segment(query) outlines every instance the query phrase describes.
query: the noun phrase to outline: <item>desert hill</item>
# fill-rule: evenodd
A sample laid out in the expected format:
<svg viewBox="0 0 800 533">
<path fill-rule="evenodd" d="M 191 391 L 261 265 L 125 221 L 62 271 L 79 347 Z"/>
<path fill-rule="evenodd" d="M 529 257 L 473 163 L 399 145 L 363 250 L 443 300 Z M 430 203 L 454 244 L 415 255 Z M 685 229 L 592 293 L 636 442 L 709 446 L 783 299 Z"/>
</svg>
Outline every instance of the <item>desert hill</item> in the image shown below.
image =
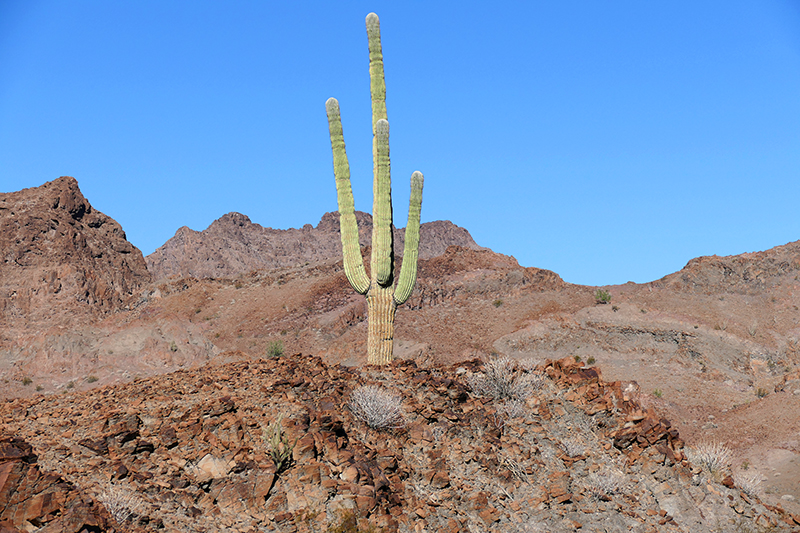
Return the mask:
<svg viewBox="0 0 800 533">
<path fill-rule="evenodd" d="M 4 324 L 69 323 L 73 314 L 97 316 L 107 314 L 121 308 L 151 277 L 140 251 L 126 240 L 125 233 L 117 222 L 94 209 L 81 193 L 73 177 L 62 177 L 41 186 L 12 193 L 0 193 L 0 248 L 2 255 L 0 266 L 0 322 Z"/>
<path fill-rule="evenodd" d="M 281 532 L 346 531 L 535 531 L 655 531 L 690 532 L 758 528 L 790 532 L 800 521 L 800 517 L 761 501 L 747 481 L 718 470 L 692 466 L 677 432 L 651 409 L 643 409 L 622 383 L 605 383 L 600 373 L 569 358 L 534 368 L 508 367 L 503 376 L 516 386 L 512 399 L 491 394 L 492 374 L 478 361 L 424 368 L 407 359 L 383 368 L 328 366 L 320 358 L 298 355 L 257 361 L 243 354 L 229 354 L 242 360 L 195 371 L 181 371 L 117 386 L 10 402 L 0 407 L 0 431 L 25 439 L 0 441 L 0 467 L 17 475 L 0 484 L 0 512 L 11 528 L 24 528 L 28 524 L 64 532 L 126 530 L 130 531 Z M 388 421 L 369 416 L 378 391 L 400 410 Z M 30 445 L 41 454 L 32 460 Z"/>
<path fill-rule="evenodd" d="M 315 228 L 308 223 L 301 229 L 275 230 L 252 223 L 248 217 L 239 213 L 227 213 L 200 233 L 182 226 L 172 238 L 146 258 L 148 268 L 156 279 L 192 277 L 199 278 L 228 278 L 260 269 L 273 269 L 336 261 L 341 253 L 338 213 L 326 213 Z M 450 244 L 473 249 L 481 249 L 466 230 L 445 220 L 421 224 L 419 257 L 425 259 L 440 256 Z M 371 238 L 372 218 L 368 213 L 356 212 L 361 245 L 368 246 Z M 402 257 L 405 230 L 394 228 L 395 253 Z"/>
<path fill-rule="evenodd" d="M 763 481 L 764 500 L 800 515 L 795 499 L 800 497 L 800 327 L 798 323 L 800 242 L 752 254 L 694 259 L 682 270 L 651 283 L 601 287 L 611 294 L 611 302 L 603 305 L 594 299 L 597 288 L 567 284 L 554 272 L 521 266 L 513 259 L 473 245 L 455 246 L 469 233 L 446 222 L 427 235 L 447 236 L 428 249 L 440 251 L 420 261 L 418 284 L 408 303 L 398 309 L 395 334 L 397 358 L 445 378 L 467 361 L 505 356 L 541 372 L 555 361 L 580 360 L 581 368 L 597 368 L 608 382 L 627 383 L 629 399 L 665 418 L 689 445 L 718 440 L 733 449 L 733 473 L 757 473 Z M 200 378 L 223 365 L 254 361 L 280 346 L 285 353 L 319 356 L 321 365 L 345 365 L 356 372 L 365 362 L 366 305 L 346 281 L 337 253 L 306 256 L 323 238 L 339 243 L 335 219 L 328 213 L 314 229 L 273 230 L 250 223 L 244 215 L 227 214 L 202 233 L 183 229 L 160 250 L 172 250 L 171 268 L 193 268 L 191 257 L 199 257 L 195 276 L 153 275 L 142 269 L 141 254 L 126 241 L 101 241 L 108 228 L 119 228 L 110 234 L 124 236 L 118 225 L 103 215 L 103 224 L 88 221 L 101 215 L 87 207 L 69 208 L 63 198 L 78 198 L 77 183 L 63 177 L 40 188 L 0 195 L 0 217 L 17 224 L 8 214 L 28 211 L 29 228 L 50 219 L 52 209 L 76 237 L 43 247 L 50 230 L 33 232 L 24 247 L 9 239 L 15 255 L 4 263 L 0 309 L 6 310 L 0 342 L 0 396 L 21 398 L 26 402 L 85 397 L 97 390 L 121 391 L 133 381 L 157 391 L 164 376 L 189 370 Z M 257 247 L 279 241 L 288 261 L 284 266 L 246 269 L 264 253 L 252 254 L 247 243 Z M 59 269 L 105 283 L 63 283 L 60 292 L 46 291 L 50 271 L 59 279 Z M 29 306 L 23 314 L 6 279 L 28 288 Z M 6 424 L 21 424 L 28 408 L 5 412 Z M 231 271 L 231 276 L 201 274 L 205 262 Z M 192 246 L 175 240 L 184 233 L 203 253 L 191 256 Z M 230 250 L 213 252 L 223 239 L 232 239 Z M 368 227 L 367 215 L 359 215 L 363 230 Z M 50 198 L 32 208 L 32 198 Z"/>
</svg>

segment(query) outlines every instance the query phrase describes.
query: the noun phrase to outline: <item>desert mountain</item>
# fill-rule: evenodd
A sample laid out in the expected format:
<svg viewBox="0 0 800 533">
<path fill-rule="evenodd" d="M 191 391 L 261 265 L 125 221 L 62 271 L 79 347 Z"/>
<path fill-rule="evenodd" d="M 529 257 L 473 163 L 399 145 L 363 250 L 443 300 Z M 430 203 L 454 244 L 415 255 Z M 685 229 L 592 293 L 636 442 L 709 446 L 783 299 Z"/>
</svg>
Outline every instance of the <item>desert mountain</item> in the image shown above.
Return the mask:
<svg viewBox="0 0 800 533">
<path fill-rule="evenodd" d="M 0 323 L 9 324 L 69 323 L 73 314 L 98 316 L 107 314 L 124 306 L 136 292 L 152 279 L 140 251 L 127 241 L 125 233 L 117 222 L 93 208 L 79 190 L 77 181 L 71 177 L 62 177 L 41 186 L 11 193 L 0 194 L 0 248 L 2 255 L 0 266 Z"/>
<path fill-rule="evenodd" d="M 206 247 L 203 257 L 236 275 L 196 274 L 150 281 L 147 274 L 121 276 L 140 254 L 126 241 L 99 241 L 97 235 L 119 226 L 107 217 L 89 224 L 97 216 L 68 177 L 39 188 L 3 195 L 0 213 L 15 232 L 18 213 L 29 212 L 24 228 L 66 215 L 55 227 L 77 237 L 61 242 L 51 230 L 31 232 L 26 246 L 9 237 L 3 265 L 4 321 L 0 344 L 0 396 L 23 398 L 1 413 L 7 429 L 26 426 L 31 406 L 41 401 L 41 420 L 83 419 L 66 404 L 102 406 L 100 393 L 135 408 L 138 397 L 148 411 L 135 411 L 144 429 L 130 441 L 110 429 L 119 421 L 84 420 L 108 442 L 109 448 L 145 441 L 123 465 L 133 473 L 143 453 L 152 453 L 155 412 L 173 402 L 169 395 L 201 389 L 238 399 L 238 373 L 260 380 L 289 380 L 289 385 L 248 380 L 262 398 L 282 393 L 288 418 L 320 408 L 307 402 L 315 397 L 287 375 L 337 375 L 343 380 L 337 399 L 339 409 L 355 384 L 377 380 L 389 386 L 395 378 L 405 399 L 413 398 L 417 372 L 449 381 L 443 390 L 464 385 L 459 368 L 478 373 L 476 358 L 508 357 L 539 375 L 573 360 L 575 372 L 595 371 L 649 416 L 621 424 L 666 420 L 690 447 L 704 441 L 722 442 L 733 450 L 732 473 L 761 476 L 764 500 L 799 515 L 800 481 L 800 281 L 800 242 L 740 256 L 695 258 L 680 271 L 651 283 L 602 287 L 612 295 L 610 304 L 597 303 L 594 287 L 570 285 L 551 271 L 522 267 L 512 258 L 472 246 L 440 246 L 442 253 L 420 260 L 418 283 L 409 301 L 397 310 L 395 349 L 399 365 L 388 373 L 364 367 L 367 323 L 365 300 L 349 288 L 338 253 L 310 255 L 324 240 L 339 247 L 335 216 L 326 215 L 316 228 L 269 230 L 251 223 L 241 215 L 227 215 L 204 231 L 220 235 L 200 238 L 204 232 L 183 232 L 201 242 L 216 242 L 231 233 L 232 252 Z M 266 249 L 264 234 L 279 234 L 283 257 L 292 259 L 283 266 L 249 269 L 248 238 Z M 81 272 L 83 283 L 62 283 L 61 291 L 49 291 L 52 266 L 31 268 L 25 265 L 60 265 L 58 272 Z M 195 395 L 171 423 L 178 434 L 193 423 L 189 412 L 206 402 L 206 393 Z M 203 500 L 210 481 L 187 480 L 194 508 L 205 513 L 216 504 Z M 204 452 L 183 459 L 221 466 L 225 451 L 191 441 Z M 714 490 L 696 497 L 740 501 L 711 481 L 693 477 L 693 481 Z M 679 522 L 688 518 L 660 503 L 658 531 L 671 531 L 667 514 Z M 441 495 L 416 478 L 416 494 L 434 508 Z M 559 436 L 536 438 L 539 454 L 545 454 L 543 442 L 562 440 L 585 427 L 574 423 Z M 432 528 L 444 511 L 421 506 L 417 518 Z M 784 515 L 753 510 L 736 502 L 741 519 Z M 66 428 L 60 442 L 73 453 L 82 437 Z M 29 305 L 21 312 L 11 291 L 26 286 Z M 33 447 L 48 446 L 36 430 L 24 434 Z M 656 475 L 662 489 L 678 487 L 666 471 Z M 278 347 L 288 355 L 265 363 L 254 363 Z M 76 454 L 74 469 L 101 462 Z M 363 244 L 368 244 L 368 218 L 360 214 Z M 519 442 L 502 441 L 491 453 L 504 453 Z M 579 475 L 568 460 L 562 468 L 580 486 Z M 437 424 L 457 405 L 439 405 Z M 526 410 L 525 432 L 541 418 Z M 490 417 L 504 406 L 480 401 Z M 31 198 L 44 198 L 47 187 L 53 189 L 34 211 Z M 575 401 L 591 401 L 584 388 Z M 563 403 L 571 393 L 564 390 L 555 396 Z M 676 455 L 675 466 L 693 467 Z M 97 278 L 113 289 L 98 291 Z M 225 484 L 241 472 L 225 472 Z M 186 464 L 167 474 L 180 477 Z M 19 277 L 12 283 L 5 280 L 7 271 Z M 406 466 L 417 476 L 422 464 Z M 266 410 L 257 416 L 268 418 L 278 411 Z M 612 441 L 600 439 L 598 446 L 614 446 Z M 548 514 L 543 522 L 558 531 Z"/>
<path fill-rule="evenodd" d="M 335 261 L 341 256 L 341 246 L 338 213 L 326 213 L 315 228 L 308 224 L 300 229 L 277 230 L 252 223 L 247 216 L 233 212 L 221 217 L 200 233 L 184 226 L 162 246 L 146 258 L 149 269 L 156 279 L 189 277 L 204 278 L 229 278 L 258 269 L 273 269 Z M 446 220 L 421 224 L 419 257 L 423 259 L 440 256 L 450 244 L 473 249 L 483 249 L 474 242 L 468 231 Z M 366 247 L 370 243 L 372 223 L 371 214 L 356 212 L 361 244 Z M 394 228 L 395 253 L 402 257 L 405 230 Z"/>
</svg>

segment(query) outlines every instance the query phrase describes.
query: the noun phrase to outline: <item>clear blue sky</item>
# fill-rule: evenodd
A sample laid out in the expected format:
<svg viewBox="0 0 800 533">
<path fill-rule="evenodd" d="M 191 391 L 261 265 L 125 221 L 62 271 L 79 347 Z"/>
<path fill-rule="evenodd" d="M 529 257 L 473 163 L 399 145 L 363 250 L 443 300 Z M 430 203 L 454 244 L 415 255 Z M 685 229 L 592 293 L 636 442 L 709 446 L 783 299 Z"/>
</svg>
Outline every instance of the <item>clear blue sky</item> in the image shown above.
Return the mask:
<svg viewBox="0 0 800 533">
<path fill-rule="evenodd" d="M 337 209 L 324 101 L 332 95 L 340 100 L 358 210 L 372 211 L 368 60 L 364 17 L 373 10 L 381 17 L 391 139 L 395 224 L 405 226 L 411 171 L 426 174 L 422 221 L 448 219 L 470 231 L 478 243 L 517 258 L 522 265 L 552 269 L 569 282 L 595 285 L 649 281 L 678 270 L 693 256 L 757 251 L 800 239 L 800 2 L 793 0 L 466 2 L 71 1 L 1 0 L 0 5 L 0 193 L 32 187 L 66 174 L 74 176 L 92 205 L 122 223 L 130 241 L 148 255 L 185 225 L 200 231 L 226 212 L 239 211 L 265 227 L 286 228 L 318 223 L 322 213 Z"/>
</svg>

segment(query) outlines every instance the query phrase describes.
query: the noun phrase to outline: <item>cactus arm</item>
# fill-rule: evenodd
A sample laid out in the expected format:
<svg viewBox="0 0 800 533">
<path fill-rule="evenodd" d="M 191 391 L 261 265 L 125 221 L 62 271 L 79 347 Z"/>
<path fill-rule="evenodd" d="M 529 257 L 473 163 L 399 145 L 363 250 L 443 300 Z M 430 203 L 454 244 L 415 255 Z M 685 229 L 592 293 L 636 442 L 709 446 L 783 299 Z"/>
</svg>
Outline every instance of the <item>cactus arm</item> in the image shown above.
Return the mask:
<svg viewBox="0 0 800 533">
<path fill-rule="evenodd" d="M 394 295 L 395 304 L 401 305 L 410 297 L 416 281 L 419 246 L 420 217 L 424 179 L 422 173 L 415 171 L 411 177 L 411 191 L 408 220 L 405 233 L 405 239 L 404 252 L 400 275 Z"/>
<path fill-rule="evenodd" d="M 347 278 L 354 290 L 360 294 L 366 294 L 370 286 L 370 281 L 366 273 L 360 249 L 357 222 L 355 217 L 354 202 L 350 180 L 350 171 L 346 153 L 338 101 L 334 98 L 330 98 L 326 103 L 333 157 L 334 169 L 340 218 L 340 231 L 342 243 L 344 269 Z"/>
<path fill-rule="evenodd" d="M 389 150 L 389 123 L 384 119 L 377 121 L 375 138 L 377 149 L 377 154 L 373 187 L 373 224 L 371 270 L 374 282 L 384 287 L 391 286 L 393 282 L 393 268 L 394 262 L 392 220 L 391 185 Z"/>
<path fill-rule="evenodd" d="M 386 91 L 384 75 L 384 68 L 380 35 L 380 25 L 378 16 L 374 13 L 369 13 L 366 18 L 366 24 L 368 36 L 370 84 L 373 120 L 373 133 L 375 133 L 376 124 L 378 120 L 383 119 L 388 120 L 386 108 Z"/>
</svg>

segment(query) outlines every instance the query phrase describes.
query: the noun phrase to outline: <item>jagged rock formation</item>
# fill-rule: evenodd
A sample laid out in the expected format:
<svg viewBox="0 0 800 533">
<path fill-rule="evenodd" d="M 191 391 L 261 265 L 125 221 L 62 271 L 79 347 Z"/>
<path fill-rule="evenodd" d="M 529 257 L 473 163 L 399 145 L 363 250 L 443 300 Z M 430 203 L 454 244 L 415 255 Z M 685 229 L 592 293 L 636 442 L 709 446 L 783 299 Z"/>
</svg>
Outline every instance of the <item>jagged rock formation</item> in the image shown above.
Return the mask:
<svg viewBox="0 0 800 533">
<path fill-rule="evenodd" d="M 172 238 L 145 259 L 155 279 L 170 277 L 227 278 L 255 270 L 293 267 L 309 263 L 327 262 L 340 260 L 341 254 L 338 213 L 325 213 L 316 228 L 307 223 L 302 229 L 275 230 L 252 223 L 248 217 L 239 213 L 227 213 L 201 232 L 181 227 Z M 473 249 L 482 249 L 474 241 L 467 230 L 445 220 L 421 224 L 419 256 L 424 259 L 441 255 L 451 244 Z M 361 247 L 369 246 L 373 219 L 368 213 L 356 212 L 359 229 Z M 404 244 L 404 229 L 394 228 L 396 255 L 401 256 Z"/>
<path fill-rule="evenodd" d="M 36 324 L 43 321 L 71 321 L 75 315 L 96 316 L 106 314 L 122 307 L 137 290 L 151 279 L 140 251 L 126 240 L 125 233 L 117 222 L 93 208 L 81 193 L 76 180 L 71 177 L 62 177 L 42 186 L 0 195 L 0 321 L 9 324 Z"/>
</svg>

